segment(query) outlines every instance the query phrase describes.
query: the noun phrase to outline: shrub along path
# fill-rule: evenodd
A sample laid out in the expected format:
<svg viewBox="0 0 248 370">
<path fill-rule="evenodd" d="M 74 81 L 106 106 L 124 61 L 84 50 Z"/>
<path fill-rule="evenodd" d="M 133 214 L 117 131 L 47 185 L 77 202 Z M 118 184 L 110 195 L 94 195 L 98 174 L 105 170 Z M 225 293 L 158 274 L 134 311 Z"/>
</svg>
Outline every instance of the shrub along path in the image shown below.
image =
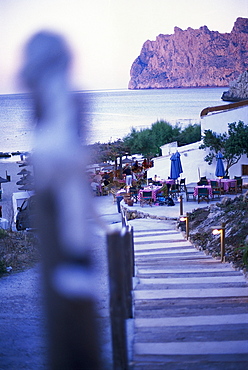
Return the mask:
<svg viewBox="0 0 248 370">
<path fill-rule="evenodd" d="M 171 220 L 163 221 L 143 219 L 130 221 L 134 228 L 135 258 L 138 282 L 134 290 L 134 326 L 133 369 L 137 370 L 142 369 L 196 370 L 201 369 L 222 370 L 235 370 L 248 368 L 248 285 L 243 273 L 235 270 L 229 263 L 223 263 L 194 248 L 189 241 L 185 240 L 180 232 L 176 230 L 176 222 Z"/>
</svg>

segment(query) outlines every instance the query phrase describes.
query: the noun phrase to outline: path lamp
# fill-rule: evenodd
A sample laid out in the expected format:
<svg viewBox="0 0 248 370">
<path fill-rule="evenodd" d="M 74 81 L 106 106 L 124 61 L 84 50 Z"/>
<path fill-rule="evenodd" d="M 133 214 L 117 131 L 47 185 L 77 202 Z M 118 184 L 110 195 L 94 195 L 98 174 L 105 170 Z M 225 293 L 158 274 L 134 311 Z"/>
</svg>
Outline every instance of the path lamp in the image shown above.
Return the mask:
<svg viewBox="0 0 248 370">
<path fill-rule="evenodd" d="M 178 199 L 179 200 L 180 212 L 180 216 L 184 215 L 183 214 L 183 197 L 181 194 Z"/>
<path fill-rule="evenodd" d="M 213 235 L 217 235 L 220 234 L 221 250 L 221 262 L 225 262 L 225 223 L 222 223 L 221 226 L 213 226 L 212 229 L 212 233 Z"/>
<path fill-rule="evenodd" d="M 189 235 L 189 216 L 187 212 L 185 216 L 181 216 L 180 218 L 180 222 L 181 221 L 186 223 L 186 238 L 188 241 Z"/>
</svg>

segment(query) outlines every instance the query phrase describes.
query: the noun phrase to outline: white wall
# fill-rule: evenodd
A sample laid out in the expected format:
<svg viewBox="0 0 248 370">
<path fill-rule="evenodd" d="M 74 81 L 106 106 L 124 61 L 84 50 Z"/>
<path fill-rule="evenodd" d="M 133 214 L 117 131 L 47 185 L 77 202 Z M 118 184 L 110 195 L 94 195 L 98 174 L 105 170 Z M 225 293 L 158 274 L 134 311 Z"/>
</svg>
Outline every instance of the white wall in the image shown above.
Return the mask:
<svg viewBox="0 0 248 370">
<path fill-rule="evenodd" d="M 228 123 L 242 121 L 246 124 L 248 124 L 248 106 L 244 106 L 244 107 L 234 109 L 226 111 L 223 111 L 206 115 L 201 120 L 201 131 L 203 136 L 204 131 L 209 129 L 215 132 L 219 133 L 223 133 L 228 131 Z"/>
</svg>

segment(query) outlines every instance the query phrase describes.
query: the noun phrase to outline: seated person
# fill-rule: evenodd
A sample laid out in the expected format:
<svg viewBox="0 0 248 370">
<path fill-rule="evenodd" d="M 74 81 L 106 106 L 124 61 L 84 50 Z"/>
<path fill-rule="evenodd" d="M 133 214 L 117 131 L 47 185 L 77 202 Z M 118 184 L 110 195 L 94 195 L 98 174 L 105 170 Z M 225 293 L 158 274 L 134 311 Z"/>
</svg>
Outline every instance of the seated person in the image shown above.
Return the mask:
<svg viewBox="0 0 248 370">
<path fill-rule="evenodd" d="M 102 177 L 99 171 L 98 171 L 94 177 L 94 179 L 99 185 L 102 181 Z"/>
<path fill-rule="evenodd" d="M 93 180 L 90 185 L 94 193 L 94 194 L 98 195 L 96 194 L 100 194 L 100 187 L 98 182 L 96 182 L 93 178 Z"/>
</svg>

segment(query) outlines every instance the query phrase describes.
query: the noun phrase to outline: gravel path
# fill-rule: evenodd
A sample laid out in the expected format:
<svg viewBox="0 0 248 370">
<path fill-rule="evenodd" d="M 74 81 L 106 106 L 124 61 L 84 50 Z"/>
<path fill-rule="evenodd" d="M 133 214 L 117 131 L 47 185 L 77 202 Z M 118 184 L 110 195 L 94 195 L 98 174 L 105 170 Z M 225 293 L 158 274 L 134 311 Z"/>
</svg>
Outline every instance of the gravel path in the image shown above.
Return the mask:
<svg viewBox="0 0 248 370">
<path fill-rule="evenodd" d="M 47 342 L 46 321 L 43 309 L 43 301 L 40 266 L 38 265 L 26 271 L 5 276 L 0 279 L 0 290 L 1 294 L 0 307 L 0 370 L 18 370 L 22 369 L 33 370 L 48 370 L 47 357 Z M 102 344 L 103 370 L 107 370 L 111 369 L 112 360 L 108 302 L 109 298 L 108 289 L 105 231 L 99 227 L 96 227 L 93 239 L 93 253 L 96 269 L 98 276 L 98 284 L 97 288 L 99 300 L 97 305 L 98 311 L 98 326 Z M 11 183 L 3 184 L 3 198 L 1 204 L 3 207 L 3 217 L 8 218 L 11 208 L 11 195 L 13 191 L 18 191 L 15 183 L 20 177 L 16 175 L 19 170 L 19 166 L 15 163 L 10 163 L 6 164 L 0 163 L 0 176 L 5 177 L 5 169 L 11 176 Z M 120 222 L 120 214 L 117 213 L 117 207 L 113 203 L 111 197 L 103 197 L 95 199 L 100 220 L 108 224 L 115 224 Z"/>
<path fill-rule="evenodd" d="M 0 317 L 0 329 L 1 333 L 0 340 L 0 369 L 30 369 L 47 369 L 46 361 L 45 324 L 44 316 L 42 312 L 40 278 L 40 268 L 37 266 L 24 272 L 4 277 L 0 279 L 1 300 Z"/>
</svg>

